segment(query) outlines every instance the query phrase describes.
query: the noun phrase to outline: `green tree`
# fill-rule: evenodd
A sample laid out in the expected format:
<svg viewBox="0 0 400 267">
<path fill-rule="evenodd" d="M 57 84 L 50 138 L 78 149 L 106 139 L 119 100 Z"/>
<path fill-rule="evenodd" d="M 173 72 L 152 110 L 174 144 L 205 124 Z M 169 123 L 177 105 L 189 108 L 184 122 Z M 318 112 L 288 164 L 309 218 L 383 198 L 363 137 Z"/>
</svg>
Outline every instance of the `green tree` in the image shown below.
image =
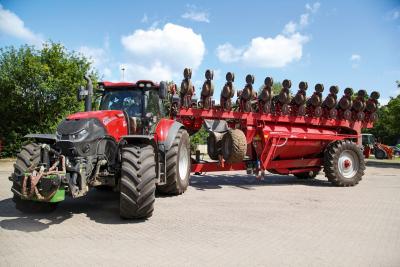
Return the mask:
<svg viewBox="0 0 400 267">
<path fill-rule="evenodd" d="M 387 105 L 381 106 L 378 111 L 379 119 L 374 125 L 374 128 L 364 131 L 368 133 L 372 133 L 375 137 L 379 137 L 383 143 L 391 145 L 395 145 L 400 137 L 400 94 L 396 97 L 391 97 Z M 400 82 L 396 81 L 397 85 L 396 86 L 400 89 Z"/>
<path fill-rule="evenodd" d="M 201 128 L 201 129 L 190 137 L 190 144 L 192 153 L 195 153 L 195 149 L 196 150 L 198 145 L 202 145 L 207 144 L 207 140 L 208 134 L 204 127 Z"/>
<path fill-rule="evenodd" d="M 282 88 L 282 86 L 281 82 L 274 82 L 272 88 L 273 95 L 278 95 L 280 92 Z M 263 87 L 264 89 L 264 84 L 261 86 L 260 87 L 258 91 L 258 95 L 260 95 L 262 91 Z"/>
<path fill-rule="evenodd" d="M 86 58 L 74 52 L 67 51 L 61 44 L 53 43 L 44 43 L 42 50 L 26 45 L 19 48 L 12 47 L 0 48 L 0 112 L 1 116 L 0 125 L 0 138 L 3 143 L 3 150 L 0 156 L 13 156 L 20 146 L 24 135 L 31 133 L 53 133 L 58 123 L 68 114 L 82 110 L 83 105 L 76 100 L 76 91 L 79 85 L 85 84 L 82 76 L 90 70 L 90 63 Z M 96 78 L 96 73 L 90 73 Z"/>
</svg>

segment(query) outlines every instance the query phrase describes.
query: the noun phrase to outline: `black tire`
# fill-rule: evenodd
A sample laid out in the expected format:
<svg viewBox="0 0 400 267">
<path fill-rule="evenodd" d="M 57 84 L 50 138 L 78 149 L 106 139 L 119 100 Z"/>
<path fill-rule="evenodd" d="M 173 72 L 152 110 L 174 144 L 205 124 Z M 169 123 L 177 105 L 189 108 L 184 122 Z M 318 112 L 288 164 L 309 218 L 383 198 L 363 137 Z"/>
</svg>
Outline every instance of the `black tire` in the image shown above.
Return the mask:
<svg viewBox="0 0 400 267">
<path fill-rule="evenodd" d="M 308 171 L 310 172 L 297 173 L 293 175 L 299 179 L 303 180 L 310 179 L 314 179 L 319 173 L 319 171 Z"/>
<path fill-rule="evenodd" d="M 172 144 L 171 148 L 167 151 L 166 156 L 166 170 L 167 174 L 166 180 L 166 184 L 157 186 L 157 190 L 162 194 L 175 195 L 179 195 L 185 192 L 189 184 L 190 176 L 190 166 L 191 162 L 190 155 L 190 141 L 188 133 L 185 129 L 180 129 L 177 134 Z M 183 155 L 186 153 L 187 158 Z M 187 164 L 183 163 L 184 160 Z M 180 166 L 182 167 L 180 172 Z"/>
<path fill-rule="evenodd" d="M 207 150 L 209 157 L 213 160 L 218 160 L 218 157 L 220 153 L 221 155 L 222 143 L 223 133 L 211 132 L 210 132 L 208 137 L 207 140 Z"/>
<path fill-rule="evenodd" d="M 364 174 L 365 167 L 365 163 L 363 154 L 360 148 L 354 143 L 348 140 L 344 141 L 338 141 L 334 142 L 327 146 L 324 155 L 324 169 L 325 175 L 331 183 L 337 186 L 353 186 L 358 184 Z"/>
<path fill-rule="evenodd" d="M 21 152 L 17 156 L 16 162 L 14 165 L 14 171 L 11 175 L 13 182 L 13 187 L 16 191 L 21 192 L 21 181 L 17 181 L 17 177 L 22 175 L 27 172 L 29 168 L 33 168 L 39 164 L 40 160 L 40 144 L 34 143 L 29 143 L 21 148 Z M 36 201 L 26 200 L 21 199 L 20 196 L 14 193 L 13 200 L 16 205 L 16 209 L 24 213 L 42 213 L 51 212 L 55 210 L 57 206 L 57 203 L 43 202 Z"/>
<path fill-rule="evenodd" d="M 386 153 L 383 149 L 377 148 L 375 148 L 374 153 L 375 158 L 378 159 L 385 159 L 387 158 L 387 154 Z"/>
<path fill-rule="evenodd" d="M 124 147 L 122 150 L 122 165 L 121 172 L 120 195 L 120 217 L 128 219 L 142 219 L 151 217 L 154 209 L 155 195 L 156 165 L 154 148 L 151 145 L 141 144 Z"/>
<path fill-rule="evenodd" d="M 224 136 L 222 142 L 222 152 L 224 160 L 228 163 L 233 163 L 243 161 L 244 158 L 246 154 L 247 148 L 246 136 L 245 135 L 240 129 L 230 129 Z"/>
</svg>

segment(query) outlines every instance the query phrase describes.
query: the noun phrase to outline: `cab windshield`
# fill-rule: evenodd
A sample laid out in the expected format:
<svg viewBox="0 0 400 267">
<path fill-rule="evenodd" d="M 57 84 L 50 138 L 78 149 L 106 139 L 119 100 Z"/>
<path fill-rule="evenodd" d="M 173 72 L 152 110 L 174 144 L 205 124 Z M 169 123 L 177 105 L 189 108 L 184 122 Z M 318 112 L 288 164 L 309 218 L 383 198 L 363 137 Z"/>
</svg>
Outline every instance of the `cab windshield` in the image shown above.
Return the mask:
<svg viewBox="0 0 400 267">
<path fill-rule="evenodd" d="M 100 105 L 100 110 L 123 110 L 127 113 L 129 117 L 141 117 L 149 113 L 150 113 L 154 116 L 161 116 L 164 114 L 163 110 L 163 106 L 161 101 L 159 97 L 158 90 L 152 89 L 149 90 L 125 88 L 124 89 L 112 90 L 106 90 L 103 94 Z"/>
<path fill-rule="evenodd" d="M 141 117 L 143 112 L 143 97 L 144 95 L 142 90 L 123 89 L 121 90 L 114 90 L 106 91 L 103 95 L 100 105 L 100 110 L 125 110 L 130 117 Z"/>
</svg>

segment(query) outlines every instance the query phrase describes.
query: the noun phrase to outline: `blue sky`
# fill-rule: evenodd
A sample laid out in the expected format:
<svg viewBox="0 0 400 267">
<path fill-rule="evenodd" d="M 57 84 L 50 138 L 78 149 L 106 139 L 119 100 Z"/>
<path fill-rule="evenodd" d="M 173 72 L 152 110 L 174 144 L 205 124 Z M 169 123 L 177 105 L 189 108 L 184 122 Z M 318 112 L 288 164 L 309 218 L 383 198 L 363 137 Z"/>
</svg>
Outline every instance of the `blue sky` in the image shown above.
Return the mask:
<svg viewBox="0 0 400 267">
<path fill-rule="evenodd" d="M 193 80 L 199 93 L 206 68 L 215 69 L 215 98 L 219 99 L 220 90 L 225 82 L 225 73 L 230 70 L 235 73 L 235 88 L 243 88 L 245 75 L 249 73 L 256 76 L 255 87 L 259 87 L 267 75 L 278 81 L 291 78 L 295 91 L 300 80 L 306 80 L 311 88 L 318 82 L 324 83 L 326 90 L 331 85 L 338 85 L 342 91 L 349 86 L 355 89 L 379 90 L 384 104 L 392 96 L 399 94 L 395 81 L 400 79 L 400 1 L 394 1 L 237 1 L 169 1 L 20 1 L 9 1 L 0 1 L 0 46 L 30 44 L 40 47 L 41 41 L 50 39 L 64 44 L 68 49 L 78 51 L 89 57 L 105 80 L 122 80 L 121 67 L 125 68 L 125 80 L 134 80 L 148 78 L 156 80 L 172 79 L 179 84 L 184 66 L 192 67 L 194 71 Z"/>
</svg>

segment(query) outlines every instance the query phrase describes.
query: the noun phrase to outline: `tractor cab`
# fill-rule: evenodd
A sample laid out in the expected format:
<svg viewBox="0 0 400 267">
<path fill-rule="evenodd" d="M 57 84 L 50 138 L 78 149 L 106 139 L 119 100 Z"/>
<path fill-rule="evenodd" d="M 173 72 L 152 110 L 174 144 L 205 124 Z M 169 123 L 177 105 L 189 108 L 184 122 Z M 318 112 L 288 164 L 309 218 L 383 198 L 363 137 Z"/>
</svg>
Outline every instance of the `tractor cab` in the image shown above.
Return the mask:
<svg viewBox="0 0 400 267">
<path fill-rule="evenodd" d="M 362 134 L 362 145 L 365 146 L 373 146 L 375 143 L 375 139 L 374 135 L 370 134 Z"/>
<path fill-rule="evenodd" d="M 126 116 L 127 120 L 129 134 L 148 134 L 151 129 L 161 117 L 165 116 L 164 106 L 162 101 L 165 99 L 167 86 L 163 81 L 159 85 L 147 80 L 141 80 L 135 83 L 119 82 L 121 83 L 105 82 L 99 83 L 99 90 L 101 94 L 101 99 L 99 107 L 99 110 L 122 110 Z"/>
</svg>

